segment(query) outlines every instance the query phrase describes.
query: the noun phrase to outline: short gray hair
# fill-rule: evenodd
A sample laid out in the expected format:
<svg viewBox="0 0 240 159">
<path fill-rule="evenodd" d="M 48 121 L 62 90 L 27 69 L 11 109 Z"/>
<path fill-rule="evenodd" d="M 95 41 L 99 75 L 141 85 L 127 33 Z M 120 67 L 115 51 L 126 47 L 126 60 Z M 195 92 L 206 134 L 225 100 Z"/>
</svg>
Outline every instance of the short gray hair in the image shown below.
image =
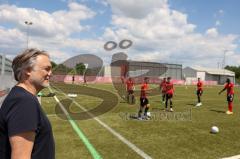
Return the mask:
<svg viewBox="0 0 240 159">
<path fill-rule="evenodd" d="M 17 56 L 14 59 L 12 63 L 12 67 L 14 74 L 14 76 L 15 80 L 20 82 L 23 78 L 24 72 L 26 69 L 33 68 L 35 64 L 37 56 L 41 55 L 50 56 L 47 53 L 47 52 L 32 48 L 31 49 L 27 49 Z"/>
</svg>

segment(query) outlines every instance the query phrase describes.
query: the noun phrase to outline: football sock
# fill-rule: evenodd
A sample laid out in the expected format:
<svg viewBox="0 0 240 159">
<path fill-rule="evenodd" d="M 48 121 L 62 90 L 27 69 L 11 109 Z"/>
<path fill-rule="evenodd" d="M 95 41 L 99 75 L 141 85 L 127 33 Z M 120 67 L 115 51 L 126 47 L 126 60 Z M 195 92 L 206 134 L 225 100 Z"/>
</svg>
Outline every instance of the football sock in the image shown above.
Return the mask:
<svg viewBox="0 0 240 159">
<path fill-rule="evenodd" d="M 138 115 L 138 117 L 141 117 L 142 110 L 139 110 Z"/>
<path fill-rule="evenodd" d="M 201 100 L 199 95 L 198 98 L 198 103 L 201 103 Z"/>
<path fill-rule="evenodd" d="M 228 105 L 228 109 L 231 113 L 232 112 L 232 108 L 233 106 L 232 102 L 229 102 Z"/>
<path fill-rule="evenodd" d="M 174 107 L 173 106 L 173 104 L 171 100 L 170 102 L 170 108 Z"/>
<path fill-rule="evenodd" d="M 162 100 L 164 103 L 165 99 L 165 95 L 162 95 Z"/>
<path fill-rule="evenodd" d="M 144 115 L 146 116 L 149 108 L 147 106 L 145 109 Z"/>
</svg>

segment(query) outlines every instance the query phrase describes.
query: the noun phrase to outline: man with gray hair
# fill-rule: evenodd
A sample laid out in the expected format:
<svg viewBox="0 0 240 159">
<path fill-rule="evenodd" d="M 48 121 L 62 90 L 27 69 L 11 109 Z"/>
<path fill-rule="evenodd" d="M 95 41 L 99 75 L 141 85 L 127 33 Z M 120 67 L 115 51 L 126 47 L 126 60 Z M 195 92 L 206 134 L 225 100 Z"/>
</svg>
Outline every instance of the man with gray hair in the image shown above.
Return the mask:
<svg viewBox="0 0 240 159">
<path fill-rule="evenodd" d="M 51 63 L 48 55 L 45 51 L 41 51 L 36 49 L 27 49 L 21 54 L 15 57 L 12 63 L 12 66 L 15 78 L 18 83 L 12 89 L 5 99 L 0 110 L 0 159 L 55 159 L 55 148 L 53 135 L 51 125 L 48 119 L 44 113 L 40 105 L 36 96 L 37 93 L 44 88 L 49 86 L 49 79 L 52 72 L 51 69 Z"/>
</svg>

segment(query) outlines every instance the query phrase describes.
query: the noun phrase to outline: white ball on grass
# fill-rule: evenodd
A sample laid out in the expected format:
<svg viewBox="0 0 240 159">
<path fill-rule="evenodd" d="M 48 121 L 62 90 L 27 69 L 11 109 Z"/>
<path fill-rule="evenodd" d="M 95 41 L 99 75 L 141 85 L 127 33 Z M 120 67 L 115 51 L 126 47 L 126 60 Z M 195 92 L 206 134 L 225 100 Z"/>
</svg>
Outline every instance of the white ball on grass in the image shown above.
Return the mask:
<svg viewBox="0 0 240 159">
<path fill-rule="evenodd" d="M 147 116 L 150 117 L 151 117 L 151 113 L 149 112 L 147 112 Z"/>
<path fill-rule="evenodd" d="M 211 133 L 215 134 L 219 133 L 219 128 L 216 126 L 212 126 L 211 129 Z"/>
</svg>

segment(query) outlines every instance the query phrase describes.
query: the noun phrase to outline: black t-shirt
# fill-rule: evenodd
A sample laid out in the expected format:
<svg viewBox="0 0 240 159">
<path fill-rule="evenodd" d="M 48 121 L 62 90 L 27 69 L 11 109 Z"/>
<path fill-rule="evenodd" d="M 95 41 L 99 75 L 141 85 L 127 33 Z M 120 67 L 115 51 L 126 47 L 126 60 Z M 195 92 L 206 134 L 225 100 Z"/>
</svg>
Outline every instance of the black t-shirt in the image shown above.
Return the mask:
<svg viewBox="0 0 240 159">
<path fill-rule="evenodd" d="M 34 131 L 36 134 L 33 148 L 31 158 L 34 159 L 55 159 L 55 148 L 53 135 L 51 125 L 48 119 L 44 113 L 36 97 L 21 87 L 15 85 L 12 89 L 8 95 L 5 99 L 0 109 L 0 159 L 11 159 L 11 147 L 9 141 L 9 137 L 21 133 L 30 131 Z"/>
</svg>

